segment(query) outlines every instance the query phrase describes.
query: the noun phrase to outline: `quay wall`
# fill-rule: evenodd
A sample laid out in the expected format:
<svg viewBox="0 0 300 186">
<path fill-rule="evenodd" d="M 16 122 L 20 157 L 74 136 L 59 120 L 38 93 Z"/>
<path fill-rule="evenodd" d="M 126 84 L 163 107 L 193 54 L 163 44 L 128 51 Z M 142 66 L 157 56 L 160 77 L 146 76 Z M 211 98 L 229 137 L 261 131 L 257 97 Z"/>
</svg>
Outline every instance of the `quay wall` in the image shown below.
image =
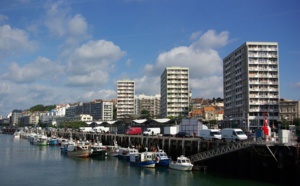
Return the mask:
<svg viewBox="0 0 300 186">
<path fill-rule="evenodd" d="M 206 170 L 212 173 L 229 176 L 236 178 L 251 179 L 275 183 L 279 183 L 283 185 L 295 185 L 295 183 L 300 183 L 300 153 L 299 146 L 268 146 L 256 145 L 252 147 L 218 156 L 210 159 L 194 163 L 197 165 L 207 167 Z M 128 147 L 132 146 L 137 147 L 158 147 L 163 150 L 175 161 L 176 157 L 182 155 L 189 156 L 215 148 L 226 145 L 226 142 L 216 141 L 204 141 L 197 138 L 179 138 L 168 136 L 150 136 L 136 135 L 114 134 L 84 133 L 76 132 L 72 134 L 72 138 L 80 140 L 100 141 L 105 145 L 113 145 L 113 141 L 117 141 L 118 145 L 124 147 Z M 70 133 L 58 133 L 58 136 L 70 137 Z"/>
</svg>

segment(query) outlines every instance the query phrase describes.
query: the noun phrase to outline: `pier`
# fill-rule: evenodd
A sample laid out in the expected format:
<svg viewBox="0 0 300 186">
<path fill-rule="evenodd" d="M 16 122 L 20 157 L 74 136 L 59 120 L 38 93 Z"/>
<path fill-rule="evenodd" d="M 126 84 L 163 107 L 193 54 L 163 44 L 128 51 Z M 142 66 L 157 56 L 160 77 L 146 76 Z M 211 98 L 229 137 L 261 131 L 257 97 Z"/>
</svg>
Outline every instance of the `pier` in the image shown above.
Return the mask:
<svg viewBox="0 0 300 186">
<path fill-rule="evenodd" d="M 177 156 L 184 155 L 190 158 L 197 170 L 215 172 L 223 174 L 234 175 L 242 178 L 262 180 L 277 183 L 293 183 L 300 182 L 300 146 L 294 141 L 290 143 L 284 143 L 276 141 L 255 141 L 233 142 L 211 141 L 204 141 L 197 137 L 191 138 L 178 138 L 170 136 L 150 136 L 136 135 L 85 133 L 76 132 L 71 134 L 73 138 L 84 140 L 95 140 L 100 141 L 105 145 L 112 145 L 114 141 L 117 141 L 118 145 L 125 147 L 129 147 L 133 146 L 138 147 L 158 147 L 164 150 L 174 161 Z M 58 133 L 59 136 L 69 137 L 70 133 Z"/>
<path fill-rule="evenodd" d="M 184 155 L 190 158 L 196 170 L 213 172 L 241 178 L 260 180 L 277 183 L 300 183 L 300 145 L 294 140 L 288 140 L 291 142 L 285 143 L 278 141 L 251 140 L 240 142 L 206 141 L 197 137 L 185 138 L 179 138 L 171 136 L 154 136 L 132 135 L 120 134 L 98 133 L 77 132 L 51 131 L 42 131 L 48 136 L 54 135 L 60 137 L 71 138 L 78 140 L 84 140 L 102 142 L 103 145 L 113 145 L 115 140 L 120 147 L 134 147 L 138 148 L 149 147 L 147 148 L 155 147 L 164 150 L 174 161 L 179 155 Z M 10 130 L 7 134 L 13 134 Z"/>
</svg>

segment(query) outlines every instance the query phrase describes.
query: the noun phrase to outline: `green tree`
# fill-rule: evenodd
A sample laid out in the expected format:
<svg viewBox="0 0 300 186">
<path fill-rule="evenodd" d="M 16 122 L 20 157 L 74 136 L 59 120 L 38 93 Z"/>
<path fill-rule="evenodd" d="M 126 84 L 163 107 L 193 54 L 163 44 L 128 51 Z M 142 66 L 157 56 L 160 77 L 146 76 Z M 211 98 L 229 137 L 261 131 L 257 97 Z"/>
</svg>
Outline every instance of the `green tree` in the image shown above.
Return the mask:
<svg viewBox="0 0 300 186">
<path fill-rule="evenodd" d="M 300 118 L 294 118 L 293 123 L 295 126 L 300 126 Z"/>
<path fill-rule="evenodd" d="M 42 111 L 49 111 L 57 107 L 55 106 L 57 105 L 51 105 L 45 106 L 41 104 L 37 104 L 39 105 L 36 105 L 30 108 L 29 111 L 33 112 Z"/>
</svg>

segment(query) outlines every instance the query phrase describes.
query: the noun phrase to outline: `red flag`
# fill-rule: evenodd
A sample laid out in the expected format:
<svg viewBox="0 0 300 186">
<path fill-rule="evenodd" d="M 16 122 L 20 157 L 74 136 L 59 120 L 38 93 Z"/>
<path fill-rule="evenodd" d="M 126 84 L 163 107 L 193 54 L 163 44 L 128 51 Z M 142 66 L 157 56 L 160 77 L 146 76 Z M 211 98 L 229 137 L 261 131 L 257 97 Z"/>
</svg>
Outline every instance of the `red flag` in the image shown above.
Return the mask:
<svg viewBox="0 0 300 186">
<path fill-rule="evenodd" d="M 265 135 L 269 135 L 268 124 L 268 122 L 266 118 L 264 120 L 264 126 L 262 128 L 264 132 Z"/>
</svg>

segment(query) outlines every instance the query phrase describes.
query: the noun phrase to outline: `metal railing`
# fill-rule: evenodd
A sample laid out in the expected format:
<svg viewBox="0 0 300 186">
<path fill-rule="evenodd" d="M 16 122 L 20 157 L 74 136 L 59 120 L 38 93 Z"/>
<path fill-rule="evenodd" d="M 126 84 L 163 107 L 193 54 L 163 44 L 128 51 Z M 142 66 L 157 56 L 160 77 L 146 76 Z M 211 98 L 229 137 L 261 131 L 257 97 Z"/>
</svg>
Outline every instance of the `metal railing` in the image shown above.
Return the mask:
<svg viewBox="0 0 300 186">
<path fill-rule="evenodd" d="M 195 162 L 204 160 L 228 153 L 239 150 L 251 147 L 255 144 L 257 143 L 252 141 L 247 141 L 247 142 L 229 143 L 226 145 L 225 145 L 212 149 L 193 155 L 189 157 L 191 161 L 191 162 Z"/>
</svg>

